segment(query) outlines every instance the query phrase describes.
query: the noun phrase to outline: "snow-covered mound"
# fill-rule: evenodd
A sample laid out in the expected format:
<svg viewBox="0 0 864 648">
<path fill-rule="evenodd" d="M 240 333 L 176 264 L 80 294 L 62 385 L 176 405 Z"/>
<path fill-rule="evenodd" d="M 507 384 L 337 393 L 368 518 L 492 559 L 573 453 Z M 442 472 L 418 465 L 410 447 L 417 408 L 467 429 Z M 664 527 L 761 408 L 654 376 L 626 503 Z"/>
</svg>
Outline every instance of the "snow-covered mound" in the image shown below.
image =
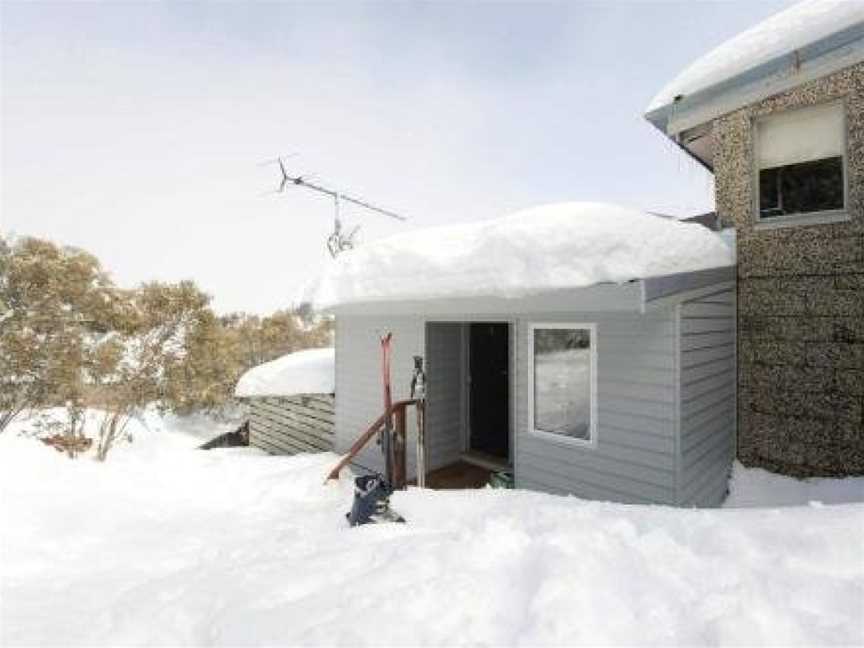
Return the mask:
<svg viewBox="0 0 864 648">
<path fill-rule="evenodd" d="M 173 430 L 153 428 L 103 465 L 85 458 L 72 461 L 30 439 L 0 433 L 0 646 L 218 646 L 701 645 L 864 645 L 864 563 L 861 552 L 864 504 L 768 509 L 700 510 L 618 505 L 522 491 L 409 491 L 395 493 L 392 503 L 409 523 L 348 529 L 344 516 L 354 495 L 350 478 L 321 485 L 337 455 L 270 456 L 251 447 L 202 452 L 172 440 Z M 771 504 L 774 487 L 787 478 L 758 487 L 762 504 Z M 742 498 L 751 498 L 745 480 L 738 484 Z"/>
<path fill-rule="evenodd" d="M 322 348 L 305 350 L 286 355 L 253 368 L 241 376 L 235 388 L 235 397 L 284 396 L 303 394 L 335 393 L 335 352 L 333 348 Z"/>
<path fill-rule="evenodd" d="M 126 422 L 121 434 L 108 455 L 112 464 L 132 459 L 139 462 L 145 459 L 150 460 L 183 450 L 197 448 L 204 442 L 237 428 L 244 418 L 242 411 L 225 411 L 219 420 L 202 413 L 179 416 L 170 413 L 160 414 L 156 407 L 150 406 L 135 412 Z M 63 407 L 55 407 L 36 411 L 28 416 L 21 416 L 14 420 L 2 434 L 2 438 L 7 444 L 16 444 L 15 451 L 42 458 L 57 452 L 35 441 L 35 437 L 45 437 L 64 432 L 69 421 L 68 413 Z M 82 413 L 81 433 L 94 441 L 98 438 L 100 425 L 106 416 L 106 411 L 94 408 L 87 408 Z M 89 460 L 95 457 L 95 445 L 81 455 L 82 459 Z M 0 448 L 12 448 L 7 445 Z"/>
<path fill-rule="evenodd" d="M 730 248 L 716 234 L 697 224 L 684 223 L 605 203 L 561 203 L 529 209 L 496 219 L 413 231 L 378 240 L 343 254 L 327 268 L 305 296 L 319 310 L 341 304 L 406 299 L 426 299 L 481 296 L 516 297 L 558 289 L 588 286 L 604 282 L 618 282 L 733 264 Z"/>
<path fill-rule="evenodd" d="M 864 22 L 864 1 L 807 0 L 777 14 L 725 42 L 691 64 L 670 82 L 652 99 L 646 111 L 650 112 L 669 104 L 679 95 L 687 96 L 716 85 L 769 61 L 773 60 L 853 25 Z"/>
<path fill-rule="evenodd" d="M 864 502 L 864 477 L 795 479 L 756 468 L 747 468 L 735 461 L 729 487 L 730 492 L 723 506 L 729 508 L 739 508 L 765 506 L 796 506 L 804 504 L 839 504 Z"/>
</svg>

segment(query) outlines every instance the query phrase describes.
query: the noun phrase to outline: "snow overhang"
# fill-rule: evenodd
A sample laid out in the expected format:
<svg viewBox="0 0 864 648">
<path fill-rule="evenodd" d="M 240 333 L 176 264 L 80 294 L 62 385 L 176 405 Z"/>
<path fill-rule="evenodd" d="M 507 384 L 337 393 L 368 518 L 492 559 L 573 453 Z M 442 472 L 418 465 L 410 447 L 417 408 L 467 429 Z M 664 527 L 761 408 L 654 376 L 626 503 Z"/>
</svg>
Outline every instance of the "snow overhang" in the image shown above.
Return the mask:
<svg viewBox="0 0 864 648">
<path fill-rule="evenodd" d="M 644 116 L 648 121 L 701 164 L 713 172 L 713 142 L 711 124 L 714 119 L 756 102 L 864 61 L 864 20 L 791 51 L 787 51 L 753 67 L 689 93 L 681 93 L 659 104 L 654 101 Z"/>
<path fill-rule="evenodd" d="M 307 349 L 287 354 L 271 361 L 253 367 L 245 372 L 239 379 L 235 387 L 234 396 L 241 399 L 267 397 L 284 397 L 335 393 L 335 349 L 331 347 Z"/>
<path fill-rule="evenodd" d="M 633 280 L 623 283 L 603 283 L 592 286 L 551 291 L 515 297 L 485 296 L 457 297 L 417 300 L 388 300 L 345 303 L 325 309 L 320 312 L 337 316 L 415 316 L 423 318 L 463 319 L 467 316 L 492 316 L 506 319 L 511 316 L 522 316 L 544 313 L 560 313 L 623 312 L 642 313 L 672 306 L 683 301 L 734 287 L 736 274 L 734 265 Z"/>
</svg>

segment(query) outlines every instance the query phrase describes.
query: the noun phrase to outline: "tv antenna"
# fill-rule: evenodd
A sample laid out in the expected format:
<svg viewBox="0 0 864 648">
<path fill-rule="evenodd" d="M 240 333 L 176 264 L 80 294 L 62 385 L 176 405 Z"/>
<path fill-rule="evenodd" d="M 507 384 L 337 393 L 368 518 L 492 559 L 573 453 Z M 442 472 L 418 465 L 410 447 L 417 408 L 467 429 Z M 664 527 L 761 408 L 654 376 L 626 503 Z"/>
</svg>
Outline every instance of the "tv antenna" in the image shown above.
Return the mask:
<svg viewBox="0 0 864 648">
<path fill-rule="evenodd" d="M 278 163 L 281 174 L 280 186 L 272 193 L 283 193 L 289 185 L 299 186 L 316 192 L 331 197 L 334 204 L 334 229 L 327 240 L 327 248 L 330 255 L 334 258 L 344 251 L 355 248 L 355 237 L 360 228 L 359 224 L 347 232 L 343 231 L 340 215 L 340 207 L 342 202 L 350 203 L 360 207 L 403 222 L 407 220 L 405 217 L 394 212 L 377 206 L 361 199 L 310 181 L 307 176 L 292 176 L 287 171 L 282 157 L 278 157 L 265 163 Z"/>
</svg>

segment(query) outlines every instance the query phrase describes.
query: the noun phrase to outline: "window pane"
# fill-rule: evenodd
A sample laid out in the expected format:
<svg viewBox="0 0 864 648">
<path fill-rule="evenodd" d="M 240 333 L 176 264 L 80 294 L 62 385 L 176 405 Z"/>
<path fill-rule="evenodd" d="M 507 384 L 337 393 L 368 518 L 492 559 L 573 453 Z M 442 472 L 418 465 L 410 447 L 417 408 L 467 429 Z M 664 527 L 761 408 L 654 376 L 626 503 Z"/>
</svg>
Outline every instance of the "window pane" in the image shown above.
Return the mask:
<svg viewBox="0 0 864 648">
<path fill-rule="evenodd" d="M 839 210 L 844 208 L 843 160 L 841 156 L 819 160 L 765 169 L 759 171 L 760 205 L 760 217 L 767 218 L 792 214 Z"/>
<path fill-rule="evenodd" d="M 591 422 L 591 335 L 589 329 L 545 329 L 539 328 L 534 330 L 534 429 L 579 439 L 590 440 Z"/>
</svg>

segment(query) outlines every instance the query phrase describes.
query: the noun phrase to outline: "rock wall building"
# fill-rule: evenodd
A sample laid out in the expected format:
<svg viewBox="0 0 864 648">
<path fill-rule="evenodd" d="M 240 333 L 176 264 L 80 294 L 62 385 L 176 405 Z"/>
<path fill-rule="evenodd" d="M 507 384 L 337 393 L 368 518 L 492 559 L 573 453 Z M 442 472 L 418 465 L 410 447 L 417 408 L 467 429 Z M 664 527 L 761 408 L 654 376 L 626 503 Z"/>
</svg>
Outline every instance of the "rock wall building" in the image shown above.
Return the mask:
<svg viewBox="0 0 864 648">
<path fill-rule="evenodd" d="M 819 4 L 810 2 L 788 9 L 712 52 L 696 66 L 696 75 L 690 67 L 657 96 L 646 117 L 715 175 L 716 209 L 724 226 L 735 228 L 737 252 L 737 455 L 743 463 L 798 476 L 864 474 L 864 61 L 864 7 L 860 4 L 835 5 L 831 10 L 807 16 Z M 766 51 L 764 42 L 774 42 L 775 51 Z"/>
<path fill-rule="evenodd" d="M 717 209 L 723 222 L 736 228 L 738 291 L 738 457 L 745 463 L 795 475 L 823 475 L 864 473 L 864 64 L 860 64 L 762 100 L 713 121 L 715 143 L 714 160 Z M 837 101 L 845 118 L 845 213 L 812 222 L 790 220 L 781 226 L 754 218 L 755 192 L 754 126 L 762 117 Z"/>
</svg>

